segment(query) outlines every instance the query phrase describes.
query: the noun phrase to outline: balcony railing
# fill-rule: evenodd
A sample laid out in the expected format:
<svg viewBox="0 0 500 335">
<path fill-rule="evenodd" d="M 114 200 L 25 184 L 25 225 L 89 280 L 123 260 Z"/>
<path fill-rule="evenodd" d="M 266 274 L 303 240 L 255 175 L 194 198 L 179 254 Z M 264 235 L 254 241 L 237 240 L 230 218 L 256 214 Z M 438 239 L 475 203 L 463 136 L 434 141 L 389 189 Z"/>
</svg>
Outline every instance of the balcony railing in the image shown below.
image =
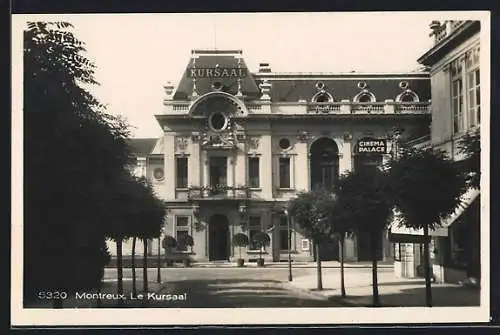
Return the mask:
<svg viewBox="0 0 500 335">
<path fill-rule="evenodd" d="M 396 114 L 400 113 L 409 114 L 425 114 L 430 113 L 430 101 L 418 102 L 399 102 L 389 99 L 389 100 L 373 102 L 354 102 L 347 100 L 336 102 L 323 102 L 319 103 L 311 102 L 296 102 L 298 103 L 289 102 L 283 103 L 279 102 L 273 103 L 269 109 L 264 109 L 262 105 L 257 103 L 251 103 L 247 104 L 249 115 L 254 114 L 270 113 L 276 115 L 343 115 L 352 114 L 356 115 L 379 114 Z M 190 104 L 186 102 L 170 102 L 166 103 L 164 113 L 175 115 L 183 114 L 188 115 Z"/>
<path fill-rule="evenodd" d="M 206 186 L 193 186 L 188 188 L 188 199 L 211 199 L 215 200 L 220 199 L 246 199 L 251 197 L 250 188 L 245 186 L 238 186 L 236 187 L 224 185 L 210 185 Z"/>
</svg>

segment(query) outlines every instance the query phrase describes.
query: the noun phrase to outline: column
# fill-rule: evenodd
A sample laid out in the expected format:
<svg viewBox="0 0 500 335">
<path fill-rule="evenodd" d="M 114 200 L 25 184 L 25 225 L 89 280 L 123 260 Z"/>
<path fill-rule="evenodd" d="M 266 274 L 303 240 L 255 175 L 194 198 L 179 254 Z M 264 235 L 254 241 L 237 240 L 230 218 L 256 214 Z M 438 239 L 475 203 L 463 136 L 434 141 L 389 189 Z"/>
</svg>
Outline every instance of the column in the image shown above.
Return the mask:
<svg viewBox="0 0 500 335">
<path fill-rule="evenodd" d="M 188 184 L 192 186 L 200 186 L 201 180 L 200 182 L 202 163 L 200 159 L 200 148 L 199 141 L 197 137 L 193 135 L 191 138 L 190 154 L 188 166 L 189 167 L 188 176 Z"/>
<path fill-rule="evenodd" d="M 260 139 L 261 160 L 262 160 L 261 164 L 262 170 L 261 168 L 262 188 L 262 196 L 266 199 L 271 199 L 273 196 L 273 183 L 274 185 L 273 176 L 273 160 L 271 140 L 271 135 L 268 133 L 262 135 Z"/>
<path fill-rule="evenodd" d="M 351 141 L 352 137 L 351 134 L 346 133 L 343 137 L 343 144 L 341 148 L 341 150 L 339 154 L 339 174 L 341 175 L 352 170 L 352 154 Z"/>
<path fill-rule="evenodd" d="M 205 186 L 209 185 L 209 180 L 208 161 L 208 154 L 206 150 L 201 150 L 200 156 L 201 156 L 200 166 L 202 179 L 200 183 L 201 183 L 201 186 Z"/>
<path fill-rule="evenodd" d="M 247 168 L 246 157 L 245 144 L 243 143 L 239 143 L 237 147 L 237 151 L 235 155 L 235 186 L 242 186 L 247 184 L 246 182 Z"/>
<path fill-rule="evenodd" d="M 310 189 L 310 167 L 308 147 L 308 136 L 299 136 L 295 145 L 296 156 L 295 157 L 295 182 L 296 182 L 295 186 L 296 190 L 300 191 L 302 190 L 306 191 Z M 307 171 L 307 173 L 303 172 Z"/>
</svg>

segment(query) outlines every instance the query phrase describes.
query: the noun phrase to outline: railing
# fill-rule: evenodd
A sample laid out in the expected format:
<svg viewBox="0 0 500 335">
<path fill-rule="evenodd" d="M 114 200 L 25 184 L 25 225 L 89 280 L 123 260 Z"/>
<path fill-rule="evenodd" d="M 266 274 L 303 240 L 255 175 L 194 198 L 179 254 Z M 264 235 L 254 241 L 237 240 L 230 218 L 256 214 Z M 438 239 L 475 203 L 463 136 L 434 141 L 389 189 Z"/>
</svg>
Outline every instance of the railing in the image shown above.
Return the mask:
<svg viewBox="0 0 500 335">
<path fill-rule="evenodd" d="M 430 113 L 430 104 L 427 102 L 405 102 L 403 103 L 398 103 L 394 105 L 396 114 L 397 113 Z"/>
<path fill-rule="evenodd" d="M 189 111 L 190 103 L 186 102 L 177 102 L 167 101 L 169 102 L 164 102 L 164 105 L 166 109 L 165 112 L 168 113 L 172 112 L 177 113 L 186 113 Z"/>
<path fill-rule="evenodd" d="M 193 186 L 188 189 L 188 199 L 211 199 L 215 200 L 220 199 L 246 199 L 251 197 L 251 192 L 249 187 L 242 186 L 236 187 L 224 185 L 211 185 L 207 186 Z"/>
<path fill-rule="evenodd" d="M 354 103 L 352 104 L 350 109 L 351 113 L 384 113 L 384 107 L 385 103 L 381 102 L 373 102 L 363 103 L 359 102 L 361 103 Z"/>
<path fill-rule="evenodd" d="M 340 112 L 341 110 L 342 103 L 334 102 L 332 103 L 308 103 L 307 108 L 307 113 L 325 113 Z"/>
<path fill-rule="evenodd" d="M 444 22 L 440 25 L 441 26 L 436 27 L 432 34 L 434 35 L 434 40 L 435 44 L 437 44 L 448 36 L 460 26 L 466 22 L 468 21 L 460 20 L 449 20 Z"/>
<path fill-rule="evenodd" d="M 415 114 L 425 114 L 430 113 L 430 102 L 426 101 L 422 102 L 397 102 L 391 100 L 372 102 L 354 102 L 347 100 L 339 102 L 325 102 L 317 103 L 311 102 L 305 103 L 275 103 L 268 112 L 275 115 L 300 115 L 307 114 L 311 115 L 364 114 L 392 114 L 396 113 Z M 190 104 L 185 102 L 169 102 L 165 107 L 164 113 L 169 114 L 187 114 L 189 110 Z M 251 103 L 246 105 L 250 114 L 254 113 L 258 114 L 267 113 L 259 103 Z"/>
</svg>

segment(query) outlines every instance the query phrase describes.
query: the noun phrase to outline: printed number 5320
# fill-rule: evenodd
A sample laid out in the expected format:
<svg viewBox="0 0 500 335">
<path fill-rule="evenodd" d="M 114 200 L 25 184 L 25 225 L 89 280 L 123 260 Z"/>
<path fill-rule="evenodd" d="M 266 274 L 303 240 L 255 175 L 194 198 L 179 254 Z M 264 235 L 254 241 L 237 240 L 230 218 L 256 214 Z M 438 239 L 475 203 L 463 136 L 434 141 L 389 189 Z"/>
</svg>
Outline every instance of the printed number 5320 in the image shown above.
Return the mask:
<svg viewBox="0 0 500 335">
<path fill-rule="evenodd" d="M 67 292 L 63 291 L 42 291 L 38 293 L 38 298 L 41 299 L 65 299 L 68 297 Z"/>
</svg>

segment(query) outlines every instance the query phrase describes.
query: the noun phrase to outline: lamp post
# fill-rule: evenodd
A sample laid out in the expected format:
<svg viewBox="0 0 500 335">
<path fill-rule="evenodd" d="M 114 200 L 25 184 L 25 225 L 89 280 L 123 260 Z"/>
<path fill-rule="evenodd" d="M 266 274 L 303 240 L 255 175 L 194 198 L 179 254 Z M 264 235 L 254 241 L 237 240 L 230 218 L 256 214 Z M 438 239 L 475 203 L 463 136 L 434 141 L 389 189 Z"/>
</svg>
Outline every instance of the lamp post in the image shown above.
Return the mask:
<svg viewBox="0 0 500 335">
<path fill-rule="evenodd" d="M 288 281 L 292 281 L 292 273 L 291 254 L 291 234 L 290 217 L 288 212 L 285 208 L 284 212 L 287 218 L 287 226 L 288 232 L 287 236 L 288 240 Z"/>
</svg>

